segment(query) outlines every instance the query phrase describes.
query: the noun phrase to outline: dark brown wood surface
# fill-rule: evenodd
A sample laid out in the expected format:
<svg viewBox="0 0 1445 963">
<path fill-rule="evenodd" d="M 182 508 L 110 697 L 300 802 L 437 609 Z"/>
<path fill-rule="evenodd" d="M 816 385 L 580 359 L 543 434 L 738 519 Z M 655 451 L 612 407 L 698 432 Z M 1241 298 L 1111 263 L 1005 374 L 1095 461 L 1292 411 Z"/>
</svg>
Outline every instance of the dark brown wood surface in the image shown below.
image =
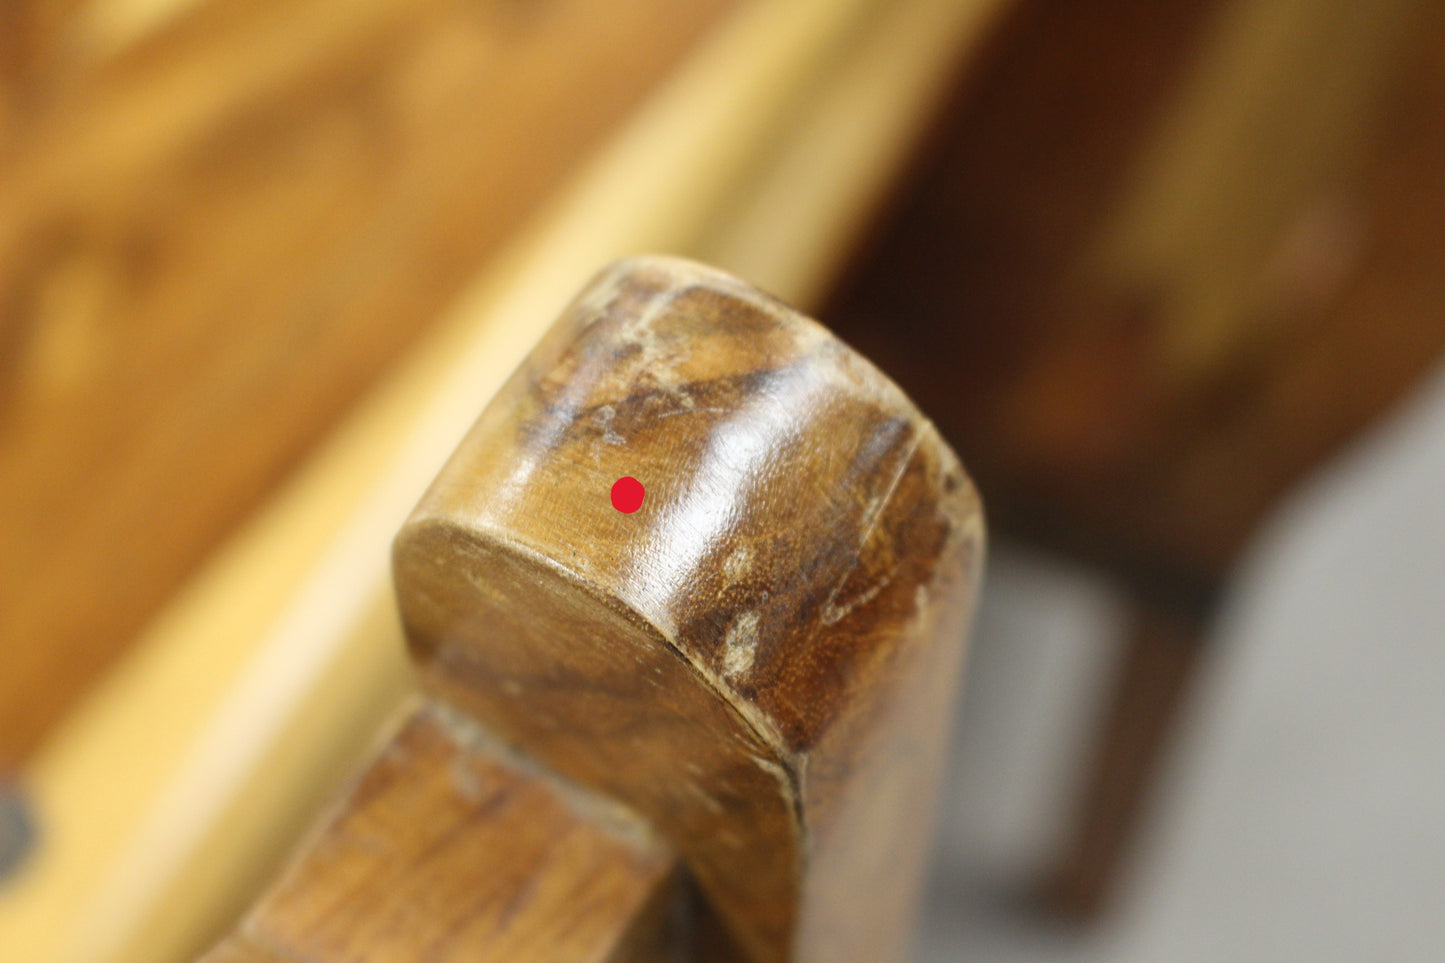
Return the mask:
<svg viewBox="0 0 1445 963">
<path fill-rule="evenodd" d="M 717 269 L 647 256 L 608 268 L 577 298 L 491 403 L 395 540 L 393 570 L 407 638 L 432 701 L 413 715 L 263 900 L 207 963 L 445 960 L 653 960 L 683 949 L 705 963 L 891 963 L 905 955 L 929 843 L 949 717 L 984 550 L 980 503 L 955 456 L 898 388 L 815 322 Z M 613 508 L 611 486 L 623 475 L 642 480 L 647 496 L 633 513 Z"/>
<path fill-rule="evenodd" d="M 825 313 L 838 332 L 890 373 L 935 418 L 988 496 L 996 529 L 1097 566 L 1130 597 L 1136 628 L 1085 784 L 1091 787 L 1053 882 L 1053 898 L 1086 917 L 1104 906 L 1195 657 L 1187 645 L 1207 639 L 1212 610 L 1238 558 L 1291 489 L 1404 395 L 1445 354 L 1445 88 L 1441 8 L 1412 0 L 1379 4 L 1116 0 L 1027 0 L 1011 8 L 894 219 Z M 1141 223 L 1178 229 L 1134 234 L 1134 246 L 1117 242 Z M 1140 236 L 1170 249 L 1163 262 Z"/>
<path fill-rule="evenodd" d="M 1400 397 L 1445 351 L 1440 304 L 1442 179 L 1441 16 L 1426 3 L 1324 4 L 1301 16 L 1313 45 L 1278 78 L 1291 92 L 1310 71 L 1329 73 L 1329 51 L 1356 57 L 1350 42 L 1376 19 L 1416 25 L 1398 40 L 1371 48 L 1381 62 L 1354 71 L 1373 107 L 1361 121 L 1339 90 L 1270 96 L 1349 124 L 1356 137 L 1324 163 L 1299 144 L 1296 158 L 1244 167 L 1234 178 L 1258 192 L 1289 191 L 1294 207 L 1261 229 L 1244 201 L 1201 212 L 1198 229 L 1253 245 L 1261 232 L 1268 249 L 1251 263 L 1252 277 L 1218 276 L 1216 285 L 1269 291 L 1218 322 L 1226 347 L 1197 364 L 1174 356 L 1179 330 L 1203 325 L 1178 308 L 1185 276 L 1149 280 L 1101 267 L 1101 255 L 1150 153 L 1182 119 L 1190 71 L 1218 37 L 1221 16 L 1234 9 L 1282 4 L 1151 3 L 1146 0 L 1031 0 L 1011 8 L 889 225 L 824 313 L 836 330 L 903 385 L 966 457 L 998 523 L 1015 533 L 1102 565 L 1166 604 L 1202 602 L 1227 572 L 1263 518 L 1291 486 Z M 1213 185 L 1205 171 L 1191 187 L 1205 197 Z M 1311 176 L 1289 179 L 1279 169 L 1307 169 Z"/>
<path fill-rule="evenodd" d="M 586 290 L 490 406 L 397 539 L 395 565 L 404 623 L 429 687 L 566 775 L 632 804 L 678 847 L 720 916 L 755 961 L 898 960 L 910 930 L 967 614 L 981 561 L 982 528 L 977 497 L 937 432 L 884 377 L 819 326 L 732 278 L 686 262 L 648 258 L 612 268 Z M 646 501 L 634 515 L 615 511 L 607 498 L 613 481 L 629 474 L 646 485 Z"/>
<path fill-rule="evenodd" d="M 0 22 L 0 385 L 0 767 L 17 762 L 191 569 L 451 299 L 492 251 L 715 22 L 730 0 L 627 0 L 621 3 L 413 0 L 198 0 L 113 49 L 88 32 L 96 4 L 6 4 Z"/>
<path fill-rule="evenodd" d="M 405 629 L 431 701 L 403 727 L 256 909 L 210 961 L 643 960 L 684 947 L 710 963 L 888 963 L 905 955 L 925 862 L 944 744 L 984 547 L 980 504 L 960 465 L 929 422 L 877 370 L 814 322 L 731 276 L 676 258 L 638 258 L 608 268 L 578 297 L 491 403 L 395 540 L 394 574 Z M 629 474 L 647 487 L 641 508 L 625 513 L 610 502 L 612 483 Z"/>
</svg>

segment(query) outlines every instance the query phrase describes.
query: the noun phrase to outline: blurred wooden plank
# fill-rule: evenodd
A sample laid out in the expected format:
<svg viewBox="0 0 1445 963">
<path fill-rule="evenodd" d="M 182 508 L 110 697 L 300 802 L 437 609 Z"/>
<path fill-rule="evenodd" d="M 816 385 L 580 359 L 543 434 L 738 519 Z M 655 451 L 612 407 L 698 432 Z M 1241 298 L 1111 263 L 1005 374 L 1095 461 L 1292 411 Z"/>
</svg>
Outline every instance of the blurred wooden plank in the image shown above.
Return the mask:
<svg viewBox="0 0 1445 963">
<path fill-rule="evenodd" d="M 941 0 L 799 0 L 786 4 L 758 0 L 736 15 L 490 266 L 418 347 L 155 622 L 137 649 L 55 737 L 27 771 L 29 786 L 50 831 L 33 865 L 0 896 L 0 942 L 25 948 L 31 958 L 118 963 L 184 959 L 225 925 L 268 873 L 317 800 L 354 758 L 383 707 L 395 704 L 404 671 L 386 583 L 386 544 L 481 407 L 573 291 L 602 264 L 620 255 L 658 249 L 711 258 L 708 238 L 744 236 L 730 225 L 758 184 L 773 183 L 776 159 L 793 156 L 790 137 L 820 128 L 811 119 L 833 83 L 868 90 L 872 81 L 893 95 L 870 98 L 847 120 L 862 129 L 887 129 L 897 111 L 925 114 L 931 87 L 897 83 L 873 71 L 893 69 L 903 52 L 882 53 L 870 40 L 912 44 L 923 8 L 937 31 L 957 31 L 928 55 L 952 61 L 972 54 L 982 19 Z M 774 212 L 798 243 L 836 251 L 836 213 L 810 199 L 800 212 L 784 206 Z M 820 172 L 826 183 L 853 185 L 848 202 L 877 197 L 897 172 L 894 151 L 873 151 L 863 184 L 836 172 Z M 777 274 L 771 281 L 785 297 L 808 290 L 799 279 Z M 819 166 L 858 164 L 856 152 L 818 155 Z M 800 253 L 796 264 L 817 266 L 819 259 Z"/>
<path fill-rule="evenodd" d="M 95 63 L 41 62 L 11 92 L 25 107 L 0 155 L 0 626 L 7 662 L 0 680 L 0 765 L 17 761 L 202 557 L 418 334 L 586 151 L 635 106 L 732 0 L 635 0 L 605 5 L 574 0 L 534 4 L 383 0 L 276 2 L 212 0 L 187 7 Z"/>
<path fill-rule="evenodd" d="M 1337 172 L 1303 201 L 1267 263 L 1256 266 L 1264 282 L 1240 285 L 1256 300 L 1243 325 L 1223 331 L 1240 372 L 1210 419 L 1199 419 L 1168 474 L 1160 478 L 1152 512 L 1163 517 L 1177 542 L 1190 546 L 1222 540 L 1227 561 L 1306 472 L 1338 451 L 1436 368 L 1445 349 L 1445 73 L 1438 8 L 1423 56 L 1403 59 L 1411 67 L 1405 82 L 1371 120 L 1369 140 L 1351 148 L 1363 155 L 1344 176 Z M 1127 650 L 1076 814 L 1076 825 L 1051 882 L 1051 897 L 1073 914 L 1087 917 L 1105 907 L 1127 869 L 1125 856 L 1169 747 L 1173 719 L 1191 684 L 1203 627 L 1158 618 L 1141 610 L 1134 642 Z M 1170 320 L 1199 323 L 1201 316 L 1182 311 Z"/>
<path fill-rule="evenodd" d="M 1100 565 L 1136 599 L 1139 630 L 1126 652 L 1108 728 L 1100 740 L 1077 829 L 1051 885 L 1058 903 L 1085 917 L 1102 909 L 1169 729 L 1222 585 L 1259 526 L 1292 487 L 1405 391 L 1444 351 L 1442 191 L 1441 8 L 1418 0 L 1201 0 L 1167 5 L 1129 0 L 1033 0 L 1020 4 L 972 99 L 964 105 L 942 151 L 839 312 L 839 329 L 900 380 L 968 456 L 1000 529 Z"/>
<path fill-rule="evenodd" d="M 983 546 L 982 509 L 958 462 L 923 416 L 870 365 L 815 323 L 730 275 L 677 258 L 643 257 L 616 263 L 590 282 L 490 403 L 394 540 L 391 569 L 409 645 L 428 692 L 558 773 L 635 807 L 675 848 L 750 963 L 892 963 L 906 955 L 931 832 L 931 811 Z M 648 500 L 634 516 L 612 511 L 603 493 L 628 470 L 646 483 Z"/>
<path fill-rule="evenodd" d="M 1200 52 L 1149 143 L 1130 164 L 1125 189 L 1083 260 L 1083 269 L 1114 289 L 1158 291 L 1159 360 L 1164 376 L 1187 388 L 1238 365 L 1280 336 L 1286 305 L 1303 279 L 1279 276 L 1282 239 L 1318 210 L 1319 203 L 1357 175 L 1361 161 L 1378 147 L 1378 120 L 1392 97 L 1400 96 L 1403 67 L 1432 5 L 1421 0 L 1238 0 L 1225 6 L 1200 39 Z"/>
<path fill-rule="evenodd" d="M 1392 386 L 1317 382 L 1310 404 L 1354 411 L 1347 419 L 1279 417 L 1262 439 L 1269 393 L 1301 388 L 1290 369 L 1325 340 L 1326 320 L 1360 258 L 1387 233 L 1369 228 L 1376 207 L 1358 192 L 1372 158 L 1390 153 L 1381 122 L 1408 95 L 1410 66 L 1433 54 L 1426 40 L 1439 32 L 1438 13 L 1417 0 L 1368 5 L 1294 0 L 1202 0 L 1166 5 L 1130 0 L 1032 0 L 1019 5 L 944 144 L 836 314 L 838 329 L 902 382 L 969 456 L 997 520 L 1012 531 L 1109 567 L 1160 604 L 1199 608 L 1279 494 L 1373 412 L 1409 378 L 1391 375 Z M 1445 330 L 1430 314 L 1361 324 L 1356 352 L 1407 341 L 1431 352 Z"/>
<path fill-rule="evenodd" d="M 764 169 L 733 212 L 699 242 L 709 261 L 769 291 L 780 292 L 812 311 L 821 305 L 898 186 L 897 181 L 919 151 L 920 142 L 937 121 L 943 101 L 963 81 L 975 58 L 958 54 L 977 50 L 1010 0 L 933 0 L 902 5 L 896 14 L 877 24 L 845 68 L 814 94 L 815 103 L 796 131 L 776 145 Z"/>
</svg>

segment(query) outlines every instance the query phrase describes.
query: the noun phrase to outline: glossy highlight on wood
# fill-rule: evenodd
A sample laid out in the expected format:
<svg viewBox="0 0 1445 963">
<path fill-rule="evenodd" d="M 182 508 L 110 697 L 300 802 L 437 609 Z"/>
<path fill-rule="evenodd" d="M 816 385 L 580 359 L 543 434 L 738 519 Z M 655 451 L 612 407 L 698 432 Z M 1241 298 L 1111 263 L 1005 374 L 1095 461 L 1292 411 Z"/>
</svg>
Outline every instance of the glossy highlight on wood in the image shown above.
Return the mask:
<svg viewBox="0 0 1445 963">
<path fill-rule="evenodd" d="M 888 960 L 902 952 L 923 854 L 944 726 L 983 542 L 978 501 L 952 453 L 898 389 L 822 327 L 721 272 L 673 259 L 639 259 L 605 271 L 578 299 L 494 400 L 396 540 L 395 571 L 405 627 L 430 689 L 567 776 L 634 805 L 677 846 L 717 911 L 754 960 Z M 573 493 L 596 489 L 626 471 L 650 478 L 647 507 L 631 518 Z"/>
<path fill-rule="evenodd" d="M 943 742 L 984 546 L 979 502 L 956 459 L 898 388 L 819 325 L 735 278 L 681 259 L 641 258 L 615 264 L 582 292 L 494 399 L 395 539 L 393 568 L 404 627 L 428 695 L 248 919 L 206 962 L 516 960 L 529 963 L 690 960 L 700 963 L 887 963 L 905 955 L 929 835 Z M 594 496 L 628 471 L 650 481 L 643 507 L 627 515 Z"/>
</svg>

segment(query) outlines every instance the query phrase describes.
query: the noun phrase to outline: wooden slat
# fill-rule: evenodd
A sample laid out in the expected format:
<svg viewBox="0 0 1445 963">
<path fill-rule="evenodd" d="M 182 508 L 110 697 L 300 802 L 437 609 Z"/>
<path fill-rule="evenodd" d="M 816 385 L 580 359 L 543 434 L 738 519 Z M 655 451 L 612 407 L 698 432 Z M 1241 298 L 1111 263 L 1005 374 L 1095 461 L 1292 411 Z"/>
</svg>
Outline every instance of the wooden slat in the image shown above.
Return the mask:
<svg viewBox="0 0 1445 963">
<path fill-rule="evenodd" d="M 591 797 L 486 744 L 476 727 L 433 706 L 415 709 L 235 935 L 205 956 L 203 963 L 279 963 L 290 960 L 346 960 L 355 963 L 403 963 L 424 958 L 435 963 L 646 963 L 664 960 L 678 937 L 668 933 L 671 903 L 680 896 L 677 857 L 638 818 L 607 800 Z"/>
</svg>

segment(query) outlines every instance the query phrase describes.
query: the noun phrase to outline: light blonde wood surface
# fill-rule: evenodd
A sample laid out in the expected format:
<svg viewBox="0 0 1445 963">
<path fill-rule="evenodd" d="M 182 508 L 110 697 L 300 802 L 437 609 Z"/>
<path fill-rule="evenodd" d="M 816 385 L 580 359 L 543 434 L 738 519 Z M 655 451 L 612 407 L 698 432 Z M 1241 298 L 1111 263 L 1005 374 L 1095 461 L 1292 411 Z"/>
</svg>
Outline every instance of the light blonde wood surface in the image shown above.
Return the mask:
<svg viewBox="0 0 1445 963">
<path fill-rule="evenodd" d="M 150 961 L 182 959 L 236 912 L 315 803 L 364 744 L 372 721 L 398 700 L 403 676 L 378 553 L 465 427 L 565 298 L 601 262 L 635 250 L 666 249 L 707 255 L 706 238 L 728 236 L 743 250 L 745 235 L 726 226 L 754 185 L 768 182 L 790 136 L 808 129 L 830 79 L 893 94 L 865 101 L 868 109 L 824 127 L 842 132 L 927 115 L 931 83 L 970 49 L 992 5 L 915 0 L 896 4 L 810 0 L 791 4 L 754 3 L 730 21 L 490 267 L 435 331 L 153 624 L 136 653 L 68 723 L 28 770 L 27 781 L 48 830 L 44 849 L 0 897 L 0 941 L 37 959 Z M 918 84 L 897 84 L 869 73 L 900 61 L 925 22 L 953 41 L 932 49 L 936 72 L 917 71 Z M 801 212 L 780 206 L 775 213 L 799 244 L 834 249 L 832 212 L 814 200 Z M 871 173 L 824 175 L 832 183 L 884 183 L 893 174 L 893 151 L 868 152 Z M 785 296 L 808 290 L 797 280 L 778 275 L 769 282 Z M 858 157 L 821 154 L 817 164 L 853 166 Z M 883 52 L 881 37 L 902 45 Z"/>
<path fill-rule="evenodd" d="M 201 0 L 126 24 L 113 19 L 126 4 L 108 0 L 53 17 L 34 6 L 34 49 L 15 83 L 15 121 L 0 151 L 0 629 L 7 669 L 0 677 L 0 766 L 14 765 L 201 559 L 427 327 L 503 242 L 637 104 L 734 0 L 552 0 L 544 5 L 440 0 Z"/>
</svg>

